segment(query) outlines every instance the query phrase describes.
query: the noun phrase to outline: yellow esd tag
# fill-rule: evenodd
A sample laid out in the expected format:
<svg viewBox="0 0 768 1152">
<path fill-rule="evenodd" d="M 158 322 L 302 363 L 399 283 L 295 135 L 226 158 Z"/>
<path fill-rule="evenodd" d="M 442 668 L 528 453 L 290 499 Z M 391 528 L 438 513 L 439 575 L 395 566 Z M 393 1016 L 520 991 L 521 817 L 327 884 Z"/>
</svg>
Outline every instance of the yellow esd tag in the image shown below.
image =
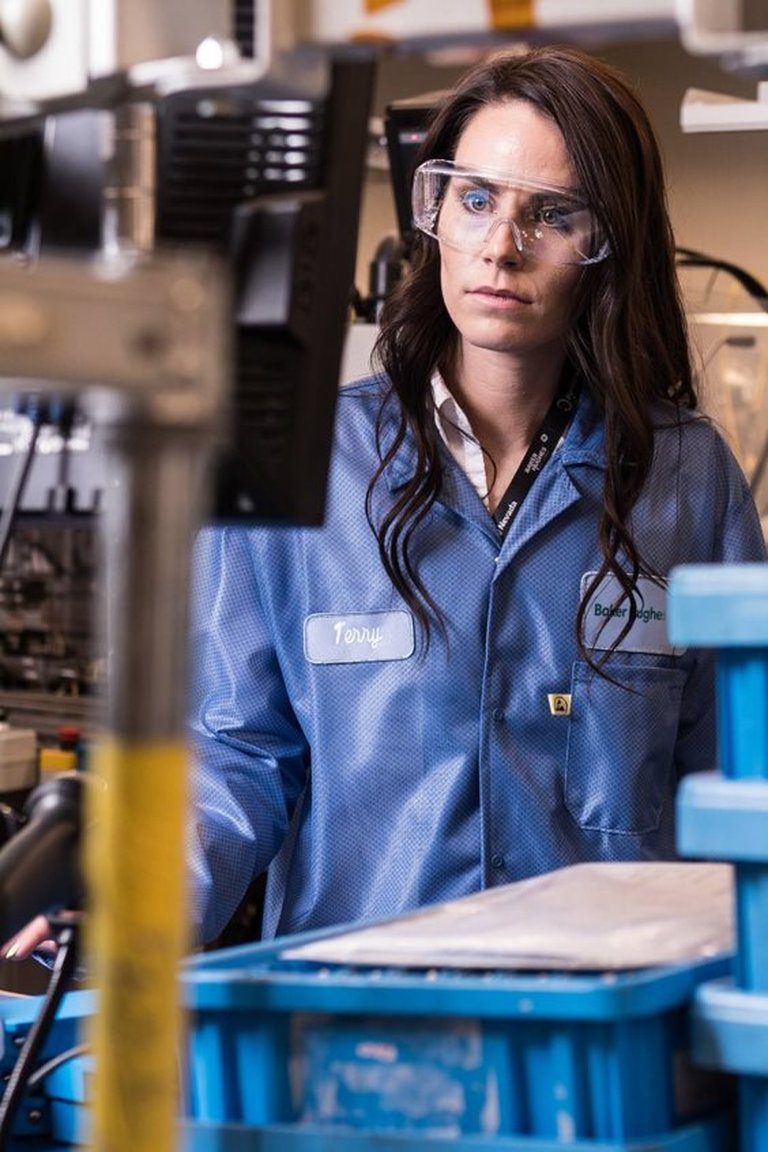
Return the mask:
<svg viewBox="0 0 768 1152">
<path fill-rule="evenodd" d="M 555 716 L 569 716 L 571 712 L 571 694 L 551 693 L 547 695 L 550 713 Z"/>
<path fill-rule="evenodd" d="M 364 7 L 366 13 L 371 14 L 382 10 L 388 7 L 392 7 L 403 2 L 401 0 L 365 0 Z"/>
<path fill-rule="evenodd" d="M 529 28 L 534 26 L 534 0 L 488 0 L 490 24 L 494 30 L 501 30 L 519 28 Z"/>
</svg>

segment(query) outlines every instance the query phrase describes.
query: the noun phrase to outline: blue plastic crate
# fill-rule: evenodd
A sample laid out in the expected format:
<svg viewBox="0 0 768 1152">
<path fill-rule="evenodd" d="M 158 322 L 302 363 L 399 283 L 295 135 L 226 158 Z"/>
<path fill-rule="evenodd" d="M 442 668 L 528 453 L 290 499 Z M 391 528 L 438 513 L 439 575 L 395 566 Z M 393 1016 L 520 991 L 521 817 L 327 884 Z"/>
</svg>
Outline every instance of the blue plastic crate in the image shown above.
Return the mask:
<svg viewBox="0 0 768 1152">
<path fill-rule="evenodd" d="M 735 940 L 734 975 L 737 984 L 744 989 L 761 992 L 768 991 L 768 779 L 728 778 L 719 773 L 703 773 L 689 776 L 682 781 L 677 799 L 677 843 L 682 856 L 734 862 Z"/>
<path fill-rule="evenodd" d="M 77 1148 L 87 1144 L 91 1135 L 90 1104 L 93 1095 L 92 1088 L 94 1061 L 92 1053 L 85 1053 L 61 1064 L 45 1079 L 44 1088 L 50 1115 L 50 1130 L 52 1138 L 59 1146 Z"/>
<path fill-rule="evenodd" d="M 694 1057 L 703 1066 L 729 1071 L 739 1075 L 738 1103 L 742 1152 L 761 1152 L 768 1147 L 768 995 L 747 991 L 734 985 L 731 980 L 716 980 L 701 986 L 695 994 L 691 1017 L 691 1038 Z"/>
<path fill-rule="evenodd" d="M 0 993 L 0 1074 L 5 1080 L 10 1075 L 26 1036 L 37 1017 L 43 998 L 39 996 L 26 996 L 4 995 Z M 44 1082 L 42 1086 L 29 1093 L 20 1106 L 6 1152 L 37 1152 L 55 1143 L 51 1105 Z M 44 1043 L 40 1050 L 36 1064 L 37 1068 L 74 1048 L 82 1042 L 82 1021 L 93 1012 L 93 994 L 87 990 L 73 992 L 64 997 Z"/>
<path fill-rule="evenodd" d="M 423 1137 L 401 1132 L 383 1133 L 345 1132 L 283 1126 L 257 1130 L 243 1125 L 188 1123 L 182 1126 L 179 1152 L 731 1152 L 735 1147 L 735 1133 L 732 1125 L 726 1118 L 687 1126 L 664 1136 L 627 1143 L 576 1141 L 567 1145 L 523 1137 L 470 1137 L 460 1140 L 436 1138 L 425 1141 Z"/>
<path fill-rule="evenodd" d="M 674 645 L 718 648 L 716 661 L 718 725 L 718 768 L 729 777 L 768 777 L 768 564 L 719 565 L 688 565 L 672 571 L 670 578 L 668 601 L 668 636 Z"/>
<path fill-rule="evenodd" d="M 590 1149 L 652 1149 L 709 1146 L 720 1120 L 684 1128 L 723 1105 L 731 1079 L 710 1075 L 690 1064 L 687 1028 L 690 997 L 700 982 L 729 972 L 731 959 L 723 956 L 693 965 L 604 974 L 434 971 L 325 965 L 283 957 L 282 953 L 318 936 L 314 934 L 269 945 L 246 946 L 198 957 L 182 973 L 183 997 L 192 1014 L 188 1035 L 188 1116 L 210 1128 L 259 1131 L 258 1148 L 288 1149 L 284 1134 L 294 1133 L 297 1148 L 380 1148 L 385 1136 L 395 1149 L 429 1138 L 430 1151 L 453 1140 L 452 1149 Z M 268 1141 L 279 1132 L 284 1143 Z"/>
<path fill-rule="evenodd" d="M 692 1000 L 690 1029 L 692 1054 L 697 1063 L 705 1067 L 724 1069 L 737 1074 L 765 1078 L 768 1083 L 768 995 L 747 991 L 735 985 L 731 979 L 725 978 L 704 983 L 696 991 Z"/>
<path fill-rule="evenodd" d="M 681 856 L 758 864 L 768 864 L 768 779 L 730 778 L 717 771 L 690 774 L 681 781 L 677 798 L 677 846 Z"/>
</svg>

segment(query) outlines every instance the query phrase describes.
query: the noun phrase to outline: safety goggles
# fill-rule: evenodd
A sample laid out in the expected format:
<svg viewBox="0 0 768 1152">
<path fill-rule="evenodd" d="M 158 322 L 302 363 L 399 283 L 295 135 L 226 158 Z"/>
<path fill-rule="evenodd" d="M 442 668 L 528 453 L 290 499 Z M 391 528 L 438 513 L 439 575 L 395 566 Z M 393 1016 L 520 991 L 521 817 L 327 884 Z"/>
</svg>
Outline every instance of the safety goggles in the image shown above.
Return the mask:
<svg viewBox="0 0 768 1152">
<path fill-rule="evenodd" d="M 473 255 L 480 255 L 501 225 L 510 228 L 517 250 L 522 254 L 553 265 L 587 265 L 601 262 L 609 253 L 609 244 L 601 226 L 588 205 L 572 190 L 490 170 L 464 168 L 452 161 L 430 160 L 416 168 L 412 189 L 413 222 L 419 230 L 448 246 Z"/>
</svg>

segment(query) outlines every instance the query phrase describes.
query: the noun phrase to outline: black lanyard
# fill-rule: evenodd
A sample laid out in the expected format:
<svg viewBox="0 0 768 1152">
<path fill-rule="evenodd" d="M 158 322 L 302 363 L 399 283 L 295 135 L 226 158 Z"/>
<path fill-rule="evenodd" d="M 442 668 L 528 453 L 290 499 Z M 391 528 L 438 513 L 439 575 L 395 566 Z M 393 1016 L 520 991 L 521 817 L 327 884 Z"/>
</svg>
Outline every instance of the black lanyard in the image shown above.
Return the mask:
<svg viewBox="0 0 768 1152">
<path fill-rule="evenodd" d="M 580 391 L 580 380 L 572 377 L 560 390 L 554 399 L 540 427 L 533 438 L 523 459 L 493 514 L 494 520 L 501 537 L 505 536 L 538 475 L 554 451 L 568 425 Z"/>
</svg>

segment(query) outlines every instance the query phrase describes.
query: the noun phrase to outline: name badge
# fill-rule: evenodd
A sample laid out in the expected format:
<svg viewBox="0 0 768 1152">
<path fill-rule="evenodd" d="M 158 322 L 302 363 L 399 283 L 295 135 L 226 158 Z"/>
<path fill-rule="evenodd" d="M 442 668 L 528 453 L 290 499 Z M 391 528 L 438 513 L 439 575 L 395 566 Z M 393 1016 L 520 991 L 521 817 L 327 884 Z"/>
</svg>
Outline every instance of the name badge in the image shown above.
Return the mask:
<svg viewBox="0 0 768 1152">
<path fill-rule="evenodd" d="M 304 620 L 304 650 L 307 661 L 317 664 L 330 664 L 403 660 L 411 656 L 414 650 L 414 633 L 412 616 L 404 610 L 389 612 L 337 614 L 313 614 Z"/>
<path fill-rule="evenodd" d="M 680 655 L 685 649 L 671 645 L 667 633 L 667 598 L 666 589 L 657 585 L 647 578 L 641 577 L 636 584 L 640 599 L 636 618 L 630 629 L 617 646 L 616 650 L 661 655 Z M 615 576 L 609 574 L 591 594 L 585 617 L 585 645 L 596 650 L 609 650 L 629 619 L 631 606 L 626 599 L 620 603 L 621 586 Z M 582 600 L 587 593 L 587 589 L 596 573 L 584 573 L 581 583 Z"/>
</svg>

